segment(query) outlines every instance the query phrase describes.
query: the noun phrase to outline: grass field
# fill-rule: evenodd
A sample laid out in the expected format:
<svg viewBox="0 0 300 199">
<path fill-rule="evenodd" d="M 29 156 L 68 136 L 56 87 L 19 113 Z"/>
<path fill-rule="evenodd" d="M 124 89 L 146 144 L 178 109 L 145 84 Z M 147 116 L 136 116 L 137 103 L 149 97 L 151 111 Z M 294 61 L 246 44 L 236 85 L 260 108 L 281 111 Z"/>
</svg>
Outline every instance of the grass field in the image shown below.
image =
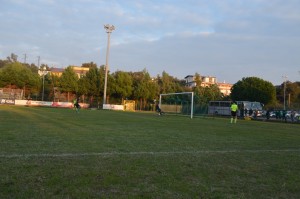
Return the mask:
<svg viewBox="0 0 300 199">
<path fill-rule="evenodd" d="M 174 116 L 159 116 L 153 113 L 138 113 L 95 110 L 82 110 L 78 115 L 71 109 L 21 107 L 11 106 L 0 106 L 0 198 L 181 198 L 300 198 L 300 125 L 294 124 L 247 121 L 239 120 L 237 124 L 230 124 L 229 119 L 211 118 L 193 118 Z"/>
</svg>

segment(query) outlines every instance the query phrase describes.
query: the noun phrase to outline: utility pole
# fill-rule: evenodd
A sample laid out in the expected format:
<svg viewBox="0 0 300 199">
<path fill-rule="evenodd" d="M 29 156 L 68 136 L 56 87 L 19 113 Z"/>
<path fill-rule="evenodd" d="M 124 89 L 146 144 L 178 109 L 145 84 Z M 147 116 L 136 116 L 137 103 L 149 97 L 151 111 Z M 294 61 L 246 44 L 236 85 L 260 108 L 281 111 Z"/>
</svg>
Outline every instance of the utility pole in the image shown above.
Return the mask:
<svg viewBox="0 0 300 199">
<path fill-rule="evenodd" d="M 105 74 L 104 92 L 103 101 L 103 107 L 104 105 L 105 103 L 106 105 L 106 97 L 107 83 L 108 69 L 109 71 L 108 60 L 109 56 L 110 40 L 110 35 L 115 28 L 113 25 L 106 24 L 105 26 L 104 24 L 104 27 L 108 36 L 107 46 L 106 57 Z"/>
</svg>

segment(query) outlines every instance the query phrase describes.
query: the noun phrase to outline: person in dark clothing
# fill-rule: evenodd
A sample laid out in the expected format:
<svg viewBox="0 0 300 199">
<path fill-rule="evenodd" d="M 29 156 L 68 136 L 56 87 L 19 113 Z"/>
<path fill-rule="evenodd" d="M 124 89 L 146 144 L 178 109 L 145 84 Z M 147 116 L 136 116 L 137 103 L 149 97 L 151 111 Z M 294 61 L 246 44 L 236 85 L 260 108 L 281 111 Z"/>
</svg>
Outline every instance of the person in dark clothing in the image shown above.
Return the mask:
<svg viewBox="0 0 300 199">
<path fill-rule="evenodd" d="M 270 118 L 270 112 L 271 111 L 267 110 L 266 115 L 267 120 L 271 119 Z"/>
<path fill-rule="evenodd" d="M 75 101 L 74 99 L 74 106 L 77 113 L 79 112 L 80 106 L 79 102 L 79 98 L 78 97 Z"/>
<path fill-rule="evenodd" d="M 156 104 L 156 105 L 155 109 L 159 116 L 160 115 L 162 114 L 161 108 L 160 110 L 159 104 Z"/>
<path fill-rule="evenodd" d="M 252 117 L 253 115 L 253 110 L 251 108 L 249 111 L 249 116 Z"/>
</svg>

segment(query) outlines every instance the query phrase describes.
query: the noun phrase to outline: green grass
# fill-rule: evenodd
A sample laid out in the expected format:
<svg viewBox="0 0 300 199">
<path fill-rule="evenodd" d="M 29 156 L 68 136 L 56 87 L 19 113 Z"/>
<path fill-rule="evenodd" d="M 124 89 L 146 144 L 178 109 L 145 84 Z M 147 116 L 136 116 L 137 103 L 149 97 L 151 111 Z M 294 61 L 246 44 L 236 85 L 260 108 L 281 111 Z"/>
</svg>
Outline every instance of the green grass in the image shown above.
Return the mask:
<svg viewBox="0 0 300 199">
<path fill-rule="evenodd" d="M 0 198 L 181 198 L 300 198 L 300 135 L 299 124 L 273 123 L 239 120 L 237 124 L 230 124 L 228 119 L 197 118 L 191 119 L 187 117 L 165 116 L 160 117 L 153 113 L 138 113 L 95 110 L 83 110 L 78 114 L 70 109 L 19 107 L 13 106 L 0 106 Z"/>
</svg>

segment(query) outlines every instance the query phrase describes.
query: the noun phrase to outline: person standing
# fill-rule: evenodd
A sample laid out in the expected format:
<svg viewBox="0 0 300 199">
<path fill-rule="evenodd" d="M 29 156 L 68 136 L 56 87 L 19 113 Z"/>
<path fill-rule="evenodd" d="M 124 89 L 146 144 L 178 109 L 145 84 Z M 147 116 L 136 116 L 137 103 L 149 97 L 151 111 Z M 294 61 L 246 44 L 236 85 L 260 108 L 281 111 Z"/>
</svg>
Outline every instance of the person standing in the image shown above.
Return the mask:
<svg viewBox="0 0 300 199">
<path fill-rule="evenodd" d="M 237 122 L 237 118 L 238 104 L 237 106 L 236 102 L 233 102 L 231 105 L 230 110 L 231 108 L 231 123 L 234 123 L 232 122 L 236 123 Z"/>
<path fill-rule="evenodd" d="M 295 111 L 293 109 L 291 112 L 291 121 L 294 122 L 295 115 Z"/>
<path fill-rule="evenodd" d="M 159 114 L 157 115 L 162 115 L 162 112 L 160 108 L 158 103 L 157 103 L 155 108 L 157 113 Z"/>
<path fill-rule="evenodd" d="M 271 119 L 270 118 L 270 110 L 267 110 L 266 115 L 267 120 Z"/>
<path fill-rule="evenodd" d="M 76 97 L 73 101 L 73 109 L 76 110 L 76 107 L 77 99 Z"/>
<path fill-rule="evenodd" d="M 78 97 L 75 101 L 74 99 L 74 106 L 77 113 L 79 113 L 80 106 L 79 103 L 79 99 Z"/>
</svg>

